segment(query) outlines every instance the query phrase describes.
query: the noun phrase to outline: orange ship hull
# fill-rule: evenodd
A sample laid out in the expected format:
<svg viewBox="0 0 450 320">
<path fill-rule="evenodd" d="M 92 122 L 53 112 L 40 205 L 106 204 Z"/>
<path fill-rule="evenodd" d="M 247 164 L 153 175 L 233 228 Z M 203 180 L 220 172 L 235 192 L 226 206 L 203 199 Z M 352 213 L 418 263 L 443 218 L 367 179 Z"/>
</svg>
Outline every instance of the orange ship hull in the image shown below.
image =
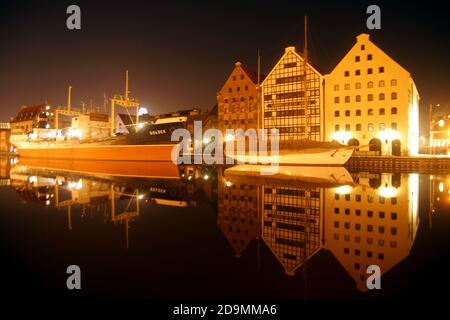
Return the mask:
<svg viewBox="0 0 450 320">
<path fill-rule="evenodd" d="M 83 173 L 91 175 L 101 175 L 114 176 L 133 177 L 166 178 L 179 179 L 179 169 L 176 164 L 171 162 L 143 161 L 114 161 L 98 160 L 94 161 L 90 160 L 74 160 L 52 159 L 24 158 L 20 158 L 18 165 L 25 166 L 31 168 L 37 168 L 61 171 Z"/>
<path fill-rule="evenodd" d="M 34 148 L 26 148 L 20 149 L 18 150 L 20 158 L 58 159 L 77 160 L 88 160 L 125 161 L 171 161 L 171 153 L 174 146 L 173 144 L 166 144 L 164 145 L 88 145 L 84 146 L 80 145 L 63 147 L 62 146 L 54 147 L 54 146 Z"/>
</svg>

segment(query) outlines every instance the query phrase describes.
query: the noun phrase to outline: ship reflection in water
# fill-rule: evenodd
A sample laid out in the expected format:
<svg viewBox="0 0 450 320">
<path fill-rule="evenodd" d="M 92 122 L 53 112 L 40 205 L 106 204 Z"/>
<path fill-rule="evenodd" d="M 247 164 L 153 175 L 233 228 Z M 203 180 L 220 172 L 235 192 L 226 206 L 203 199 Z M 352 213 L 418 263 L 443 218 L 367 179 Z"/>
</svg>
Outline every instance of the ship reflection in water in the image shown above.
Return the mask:
<svg viewBox="0 0 450 320">
<path fill-rule="evenodd" d="M 29 207 L 39 219 L 34 219 L 29 236 L 35 238 L 26 250 L 42 252 L 44 256 L 71 250 L 69 257 L 92 273 L 86 280 L 98 278 L 85 286 L 87 295 L 165 298 L 365 298 L 411 294 L 408 277 L 419 277 L 413 271 L 415 241 L 444 240 L 433 234 L 433 220 L 442 219 L 440 229 L 449 225 L 447 215 L 450 205 L 450 178 L 445 176 L 391 173 L 346 172 L 333 172 L 328 180 L 302 176 L 261 178 L 230 169 L 186 166 L 178 167 L 169 163 L 153 163 L 144 168 L 139 164 L 128 163 L 135 171 L 114 171 L 115 164 L 107 163 L 91 165 L 57 161 L 43 164 L 19 162 L 11 167 L 9 174 L 2 167 L 2 200 L 8 199 L 15 211 L 4 212 L 2 220 L 10 222 L 9 228 L 21 228 L 21 224 L 27 224 L 27 216 L 19 213 Z M 382 275 L 382 291 L 367 290 L 368 265 L 379 265 Z M 49 265 L 51 270 L 62 268 L 68 259 L 52 256 Z M 12 243 L 23 240 L 20 232 L 11 232 L 2 239 Z M 41 281 L 53 281 L 54 277 L 41 270 L 34 275 Z M 32 270 L 34 261 L 21 251 L 21 259 L 30 265 L 28 270 Z M 21 200 L 14 203 L 15 197 L 7 191 L 14 190 Z M 109 277 L 122 280 L 111 286 Z M 115 261 L 116 265 L 105 265 L 100 261 Z M 53 284 L 48 287 L 62 289 L 62 285 Z M 59 217 L 55 225 L 54 215 Z M 39 241 L 40 236 L 48 241 Z"/>
</svg>

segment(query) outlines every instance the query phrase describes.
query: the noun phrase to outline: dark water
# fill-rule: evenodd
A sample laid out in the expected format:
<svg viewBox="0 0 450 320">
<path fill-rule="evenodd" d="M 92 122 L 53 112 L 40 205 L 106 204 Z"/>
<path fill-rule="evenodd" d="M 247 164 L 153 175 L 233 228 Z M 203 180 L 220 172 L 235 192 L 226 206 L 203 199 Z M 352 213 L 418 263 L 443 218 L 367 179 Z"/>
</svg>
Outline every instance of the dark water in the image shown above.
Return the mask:
<svg viewBox="0 0 450 320">
<path fill-rule="evenodd" d="M 0 230 L 2 265 L 2 288 L 12 296 L 59 297 L 68 295 L 66 267 L 78 264 L 82 273 L 82 288 L 77 295 L 95 298 L 206 299 L 363 299 L 432 297 L 439 294 L 437 289 L 448 285 L 446 262 L 450 251 L 450 176 L 442 175 L 351 172 L 352 186 L 321 183 L 312 184 L 293 180 L 264 180 L 225 176 L 220 168 L 185 169 L 179 179 L 139 177 L 130 178 L 107 175 L 96 175 L 20 166 L 20 162 L 11 168 L 2 167 Z M 367 290 L 367 265 L 379 265 L 382 274 L 380 290 Z"/>
</svg>

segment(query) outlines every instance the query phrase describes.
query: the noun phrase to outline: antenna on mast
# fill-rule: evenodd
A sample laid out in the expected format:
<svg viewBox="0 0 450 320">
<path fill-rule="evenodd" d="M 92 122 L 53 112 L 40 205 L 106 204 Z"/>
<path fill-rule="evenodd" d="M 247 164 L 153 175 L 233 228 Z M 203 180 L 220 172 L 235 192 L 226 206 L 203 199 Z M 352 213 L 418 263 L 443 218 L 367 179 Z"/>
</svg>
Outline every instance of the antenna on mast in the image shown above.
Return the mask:
<svg viewBox="0 0 450 320">
<path fill-rule="evenodd" d="M 128 87 L 128 70 L 126 70 L 126 80 L 125 95 L 125 99 L 128 100 L 128 96 L 129 92 Z"/>
</svg>

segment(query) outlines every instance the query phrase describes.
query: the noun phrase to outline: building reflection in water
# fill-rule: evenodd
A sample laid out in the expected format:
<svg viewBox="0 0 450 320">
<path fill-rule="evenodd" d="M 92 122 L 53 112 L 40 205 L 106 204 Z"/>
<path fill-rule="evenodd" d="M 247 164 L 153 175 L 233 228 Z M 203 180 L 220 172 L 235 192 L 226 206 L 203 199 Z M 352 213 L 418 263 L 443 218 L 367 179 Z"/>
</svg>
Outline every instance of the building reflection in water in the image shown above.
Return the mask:
<svg viewBox="0 0 450 320">
<path fill-rule="evenodd" d="M 320 180 L 310 176 L 306 181 L 291 178 L 277 179 L 251 177 L 243 175 L 224 174 L 220 167 L 217 175 L 213 169 L 190 167 L 179 167 L 173 176 L 155 177 L 150 176 L 129 178 L 119 176 L 87 174 L 19 165 L 14 165 L 9 174 L 4 174 L 3 179 L 18 192 L 23 200 L 63 210 L 67 213 L 67 229 L 74 230 L 73 215 L 78 213 L 81 217 L 102 216 L 104 222 L 123 226 L 125 247 L 129 248 L 129 237 L 130 225 L 140 217 L 142 206 L 148 203 L 178 208 L 207 203 L 215 207 L 215 197 L 217 196 L 217 223 L 233 250 L 236 257 L 245 254 L 245 250 L 254 239 L 258 239 L 258 250 L 263 244 L 270 250 L 286 275 L 293 276 L 322 250 L 330 252 L 354 280 L 359 291 L 366 291 L 367 266 L 372 264 L 379 265 L 383 274 L 387 272 L 409 255 L 419 225 L 418 210 L 419 178 L 417 174 L 354 173 L 352 177 L 344 168 L 345 173 L 321 170 Z M 450 178 L 432 177 L 431 205 L 436 206 L 449 199 Z M 166 172 L 175 169 L 162 166 L 158 169 Z"/>
<path fill-rule="evenodd" d="M 219 174 L 218 217 L 218 224 L 235 251 L 236 255 L 240 256 L 245 248 L 253 239 L 261 237 L 283 268 L 286 274 L 291 276 L 320 250 L 329 250 L 354 280 L 358 289 L 362 291 L 367 290 L 366 281 L 367 277 L 366 270 L 368 265 L 375 264 L 380 266 L 383 275 L 409 255 L 419 225 L 418 212 L 418 174 L 381 174 L 359 173 L 354 175 L 354 184 L 337 185 L 335 186 L 292 182 L 288 179 L 270 181 L 266 179 L 259 181 L 241 176 Z"/>
<path fill-rule="evenodd" d="M 129 248 L 129 236 L 130 224 L 138 219 L 141 213 L 141 203 L 152 203 L 158 205 L 174 207 L 180 207 L 195 206 L 210 199 L 203 194 L 213 192 L 211 187 L 205 187 L 204 178 L 208 173 L 208 180 L 216 181 L 213 177 L 209 178 L 210 173 L 200 172 L 194 168 L 183 168 L 183 172 L 179 175 L 153 178 L 149 176 L 141 177 L 125 177 L 106 175 L 96 175 L 91 173 L 73 172 L 44 168 L 15 165 L 9 172 L 8 184 L 17 191 L 24 202 L 38 204 L 48 207 L 54 207 L 67 213 L 67 229 L 73 230 L 73 212 L 78 211 L 81 218 L 97 216 L 101 215 L 104 222 L 123 226 L 125 247 Z M 194 176 L 187 176 L 183 179 L 186 171 Z M 171 167 L 176 166 L 171 163 L 166 164 Z M 166 173 L 174 169 L 168 167 Z M 203 179 L 194 179 L 199 176 Z"/>
</svg>

